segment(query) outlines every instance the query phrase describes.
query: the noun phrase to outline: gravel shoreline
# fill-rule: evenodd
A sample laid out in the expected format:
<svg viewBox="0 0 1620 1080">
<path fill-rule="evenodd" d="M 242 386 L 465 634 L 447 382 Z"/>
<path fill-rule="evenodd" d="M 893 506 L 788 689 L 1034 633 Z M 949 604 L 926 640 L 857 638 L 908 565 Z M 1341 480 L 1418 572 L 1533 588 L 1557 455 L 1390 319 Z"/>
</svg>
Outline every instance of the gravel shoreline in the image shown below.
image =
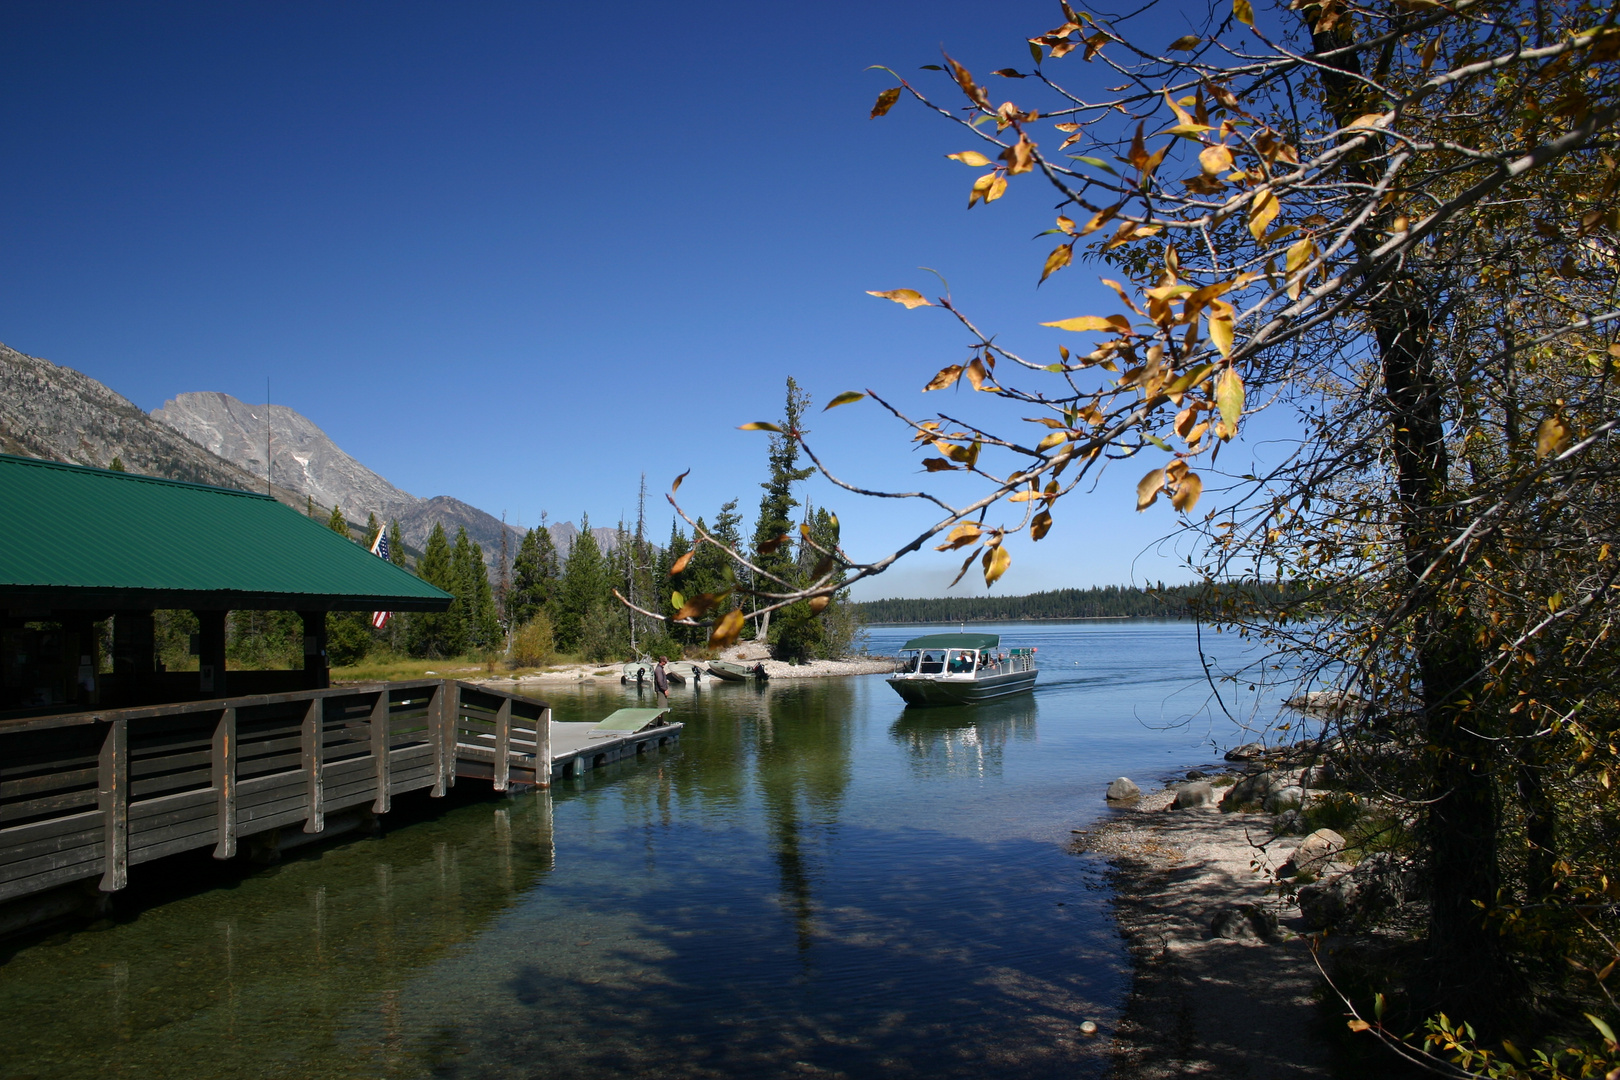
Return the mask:
<svg viewBox="0 0 1620 1080">
<path fill-rule="evenodd" d="M 1110 809 L 1108 819 L 1076 836 L 1075 851 L 1095 854 L 1109 861 L 1115 915 L 1133 961 L 1132 988 L 1110 1045 L 1117 1076 L 1150 1079 L 1193 1076 L 1262 1080 L 1332 1076 L 1318 992 L 1320 979 L 1296 905 L 1282 901 L 1268 885 L 1299 843 L 1298 837 L 1272 838 L 1269 814 L 1173 809 L 1173 790 L 1145 792 L 1134 804 Z M 1213 936 L 1210 923 L 1224 908 L 1253 903 L 1277 914 L 1281 930 L 1276 940 L 1231 940 Z"/>
</svg>

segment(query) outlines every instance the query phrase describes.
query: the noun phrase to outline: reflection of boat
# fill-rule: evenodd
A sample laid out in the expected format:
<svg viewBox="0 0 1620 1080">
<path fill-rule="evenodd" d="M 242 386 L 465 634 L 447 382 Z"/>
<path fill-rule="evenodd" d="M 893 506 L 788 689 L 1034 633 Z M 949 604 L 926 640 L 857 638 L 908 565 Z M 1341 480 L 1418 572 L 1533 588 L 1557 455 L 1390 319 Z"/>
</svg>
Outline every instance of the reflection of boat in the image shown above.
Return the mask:
<svg viewBox="0 0 1620 1080">
<path fill-rule="evenodd" d="M 752 667 L 723 660 L 714 660 L 709 662 L 708 667 L 710 674 L 723 680 L 741 682 L 756 679 L 763 681 L 768 679 L 762 666 L 757 664 Z"/>
<path fill-rule="evenodd" d="M 917 637 L 903 644 L 896 670 L 887 682 L 910 705 L 955 705 L 973 704 L 1031 690 L 1038 675 L 1033 648 L 1000 649 L 1000 635 L 977 633 L 948 633 Z"/>
<path fill-rule="evenodd" d="M 1007 746 L 1012 742 L 1035 740 L 1037 729 L 1037 697 L 1032 694 L 1021 694 L 974 705 L 953 705 L 905 708 L 890 728 L 890 737 L 906 750 L 912 768 L 924 775 L 1000 775 Z"/>
</svg>

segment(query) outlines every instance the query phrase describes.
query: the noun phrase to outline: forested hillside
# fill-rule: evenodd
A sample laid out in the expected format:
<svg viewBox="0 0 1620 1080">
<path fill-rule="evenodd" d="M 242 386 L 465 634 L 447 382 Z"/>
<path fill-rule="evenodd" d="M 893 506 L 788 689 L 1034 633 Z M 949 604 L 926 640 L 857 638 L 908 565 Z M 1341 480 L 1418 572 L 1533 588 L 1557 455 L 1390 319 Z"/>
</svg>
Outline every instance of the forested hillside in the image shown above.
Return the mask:
<svg viewBox="0 0 1620 1080">
<path fill-rule="evenodd" d="M 1188 618 L 1188 600 L 1205 586 L 1163 584 L 1151 587 L 1115 586 L 1044 591 L 1020 596 L 990 596 L 876 600 L 855 605 L 859 614 L 867 623 L 938 623 L 1127 617 Z"/>
</svg>

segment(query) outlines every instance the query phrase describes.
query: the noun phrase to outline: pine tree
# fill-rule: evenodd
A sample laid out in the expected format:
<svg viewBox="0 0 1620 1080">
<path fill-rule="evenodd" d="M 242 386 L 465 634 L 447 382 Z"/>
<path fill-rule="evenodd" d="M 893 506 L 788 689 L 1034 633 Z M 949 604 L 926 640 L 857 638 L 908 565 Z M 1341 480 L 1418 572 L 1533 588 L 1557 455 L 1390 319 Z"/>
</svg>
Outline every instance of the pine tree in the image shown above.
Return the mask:
<svg viewBox="0 0 1620 1080">
<path fill-rule="evenodd" d="M 109 471 L 120 472 L 125 472 L 126 470 L 120 456 L 114 456 L 109 466 Z"/>
<path fill-rule="evenodd" d="M 411 617 L 407 637 L 409 651 L 413 656 L 439 658 L 454 655 L 459 635 L 451 611 L 414 613 Z M 417 568 L 418 576 L 428 583 L 453 594 L 456 586 L 452 571 L 450 546 L 442 525 L 435 523 Z"/>
<path fill-rule="evenodd" d="M 352 539 L 352 535 L 347 521 L 343 515 L 340 507 L 335 505 L 327 523 L 329 528 L 346 539 Z"/>
<path fill-rule="evenodd" d="M 580 529 L 563 568 L 556 607 L 556 640 L 561 651 L 575 651 L 579 646 L 586 616 L 608 596 L 607 569 L 600 548 L 590 530 L 588 515 L 583 515 Z"/>
<path fill-rule="evenodd" d="M 526 533 L 520 545 L 513 566 L 513 583 L 510 604 L 511 617 L 514 625 L 521 626 L 543 611 L 549 614 L 556 595 L 559 572 L 558 556 L 549 529 L 542 525 Z"/>
<path fill-rule="evenodd" d="M 400 526 L 397 519 L 392 519 L 389 529 L 389 558 L 391 563 L 402 568 L 406 566 L 406 556 L 402 538 Z"/>
<path fill-rule="evenodd" d="M 794 561 L 791 544 L 783 543 L 772 550 L 764 550 L 793 529 L 793 509 L 799 505 L 792 493 L 793 485 L 813 474 L 813 467 L 797 468 L 800 447 L 794 435 L 802 431 L 802 417 L 811 404 L 809 395 L 801 389 L 792 377 L 788 377 L 782 433 L 771 435 L 768 458 L 769 479 L 760 485 L 764 489 L 754 534 L 755 566 L 779 578 L 788 579 L 792 576 Z M 766 593 L 783 591 L 781 586 L 766 577 L 753 583 L 755 589 Z M 761 637 L 768 633 L 770 618 L 768 614 L 762 618 L 758 631 Z"/>
<path fill-rule="evenodd" d="M 364 543 L 368 550 L 372 549 L 376 542 L 381 526 L 374 512 L 368 514 L 368 518 Z"/>
</svg>

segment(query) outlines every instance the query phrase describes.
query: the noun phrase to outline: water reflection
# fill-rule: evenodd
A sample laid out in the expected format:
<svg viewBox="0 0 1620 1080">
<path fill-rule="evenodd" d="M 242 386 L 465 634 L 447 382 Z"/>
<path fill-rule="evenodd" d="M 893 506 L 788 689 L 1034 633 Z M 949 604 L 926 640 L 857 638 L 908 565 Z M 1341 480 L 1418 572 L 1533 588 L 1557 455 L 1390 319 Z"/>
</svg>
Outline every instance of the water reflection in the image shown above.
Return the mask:
<svg viewBox="0 0 1620 1080">
<path fill-rule="evenodd" d="M 910 766 L 920 779 L 940 775 L 977 776 L 1001 776 L 1005 748 L 1010 740 L 1035 741 L 1038 706 L 1036 696 L 1028 694 L 974 706 L 906 707 L 891 727 L 891 737 L 907 750 Z"/>
</svg>

